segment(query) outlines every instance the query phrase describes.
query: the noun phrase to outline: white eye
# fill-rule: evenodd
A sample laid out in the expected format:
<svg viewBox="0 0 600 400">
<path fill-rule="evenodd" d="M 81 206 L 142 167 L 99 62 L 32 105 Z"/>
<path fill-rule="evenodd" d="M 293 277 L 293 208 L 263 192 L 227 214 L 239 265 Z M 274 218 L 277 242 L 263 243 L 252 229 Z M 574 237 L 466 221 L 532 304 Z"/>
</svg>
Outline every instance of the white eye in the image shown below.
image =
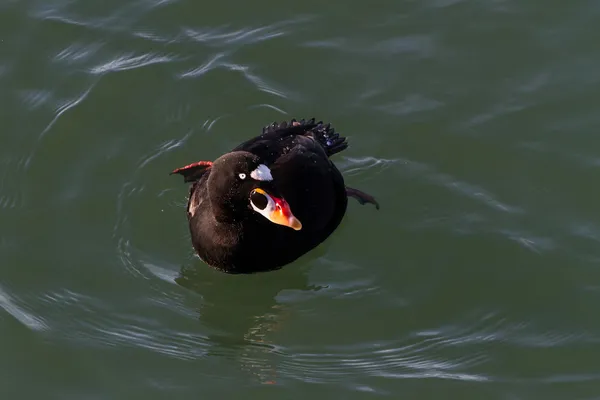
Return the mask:
<svg viewBox="0 0 600 400">
<path fill-rule="evenodd" d="M 244 180 L 246 178 L 246 174 L 244 173 L 240 173 L 239 176 L 240 179 Z"/>
</svg>

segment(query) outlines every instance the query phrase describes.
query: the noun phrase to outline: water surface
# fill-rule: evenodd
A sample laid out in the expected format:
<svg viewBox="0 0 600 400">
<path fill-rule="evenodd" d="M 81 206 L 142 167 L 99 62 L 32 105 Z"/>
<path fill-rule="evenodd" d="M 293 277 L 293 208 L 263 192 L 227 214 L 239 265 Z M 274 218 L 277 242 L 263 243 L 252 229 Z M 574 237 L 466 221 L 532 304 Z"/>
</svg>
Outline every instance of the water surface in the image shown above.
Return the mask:
<svg viewBox="0 0 600 400">
<path fill-rule="evenodd" d="M 1 397 L 15 399 L 313 398 L 508 399 L 592 399 L 600 392 L 600 324 L 596 307 L 600 298 L 600 226 L 598 176 L 600 163 L 597 25 L 600 9 L 595 1 L 479 1 L 441 0 L 363 3 L 305 1 L 294 4 L 272 1 L 203 3 L 181 0 L 87 2 L 50 0 L 0 3 L 0 165 L 0 264 Z M 193 255 L 185 218 L 187 187 L 169 171 L 193 161 L 216 158 L 273 121 L 314 117 L 330 122 L 349 139 L 350 148 L 333 158 L 349 184 L 375 195 L 382 210 L 351 201 L 345 222 L 323 246 L 280 271 L 250 276 L 229 276 L 210 269 Z"/>
</svg>

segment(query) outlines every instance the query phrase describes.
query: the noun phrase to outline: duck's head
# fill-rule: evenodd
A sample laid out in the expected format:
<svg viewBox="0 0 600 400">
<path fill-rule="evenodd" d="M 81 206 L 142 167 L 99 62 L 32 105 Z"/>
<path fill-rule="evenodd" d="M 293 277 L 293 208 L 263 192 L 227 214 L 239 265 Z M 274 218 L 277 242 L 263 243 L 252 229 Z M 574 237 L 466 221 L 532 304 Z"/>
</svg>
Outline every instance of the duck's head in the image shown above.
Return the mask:
<svg viewBox="0 0 600 400">
<path fill-rule="evenodd" d="M 212 163 L 208 184 L 209 198 L 214 209 L 221 209 L 223 216 L 235 219 L 242 219 L 250 213 L 257 213 L 272 223 L 289 227 L 295 230 L 300 230 L 302 226 L 301 222 L 295 217 L 289 205 L 280 193 L 269 168 L 259 157 L 248 152 L 237 151 L 223 155 Z"/>
</svg>

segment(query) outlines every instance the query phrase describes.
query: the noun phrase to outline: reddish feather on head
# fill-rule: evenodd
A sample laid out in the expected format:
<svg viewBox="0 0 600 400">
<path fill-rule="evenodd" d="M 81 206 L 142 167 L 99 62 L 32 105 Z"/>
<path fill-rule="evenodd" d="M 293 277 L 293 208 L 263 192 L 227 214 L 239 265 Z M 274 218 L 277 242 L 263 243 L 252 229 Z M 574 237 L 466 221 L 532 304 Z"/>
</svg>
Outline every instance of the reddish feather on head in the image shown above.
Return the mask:
<svg viewBox="0 0 600 400">
<path fill-rule="evenodd" d="M 186 170 L 197 167 L 203 167 L 207 168 L 212 166 L 213 163 L 210 161 L 197 161 L 199 162 L 192 163 L 183 167 L 179 168 L 176 169 L 171 172 L 171 174 L 179 173 L 185 170 Z"/>
<path fill-rule="evenodd" d="M 192 182 L 200 178 L 203 174 L 208 168 L 212 167 L 213 163 L 210 161 L 199 161 L 174 170 L 169 174 L 181 174 L 184 178 L 184 182 Z"/>
</svg>

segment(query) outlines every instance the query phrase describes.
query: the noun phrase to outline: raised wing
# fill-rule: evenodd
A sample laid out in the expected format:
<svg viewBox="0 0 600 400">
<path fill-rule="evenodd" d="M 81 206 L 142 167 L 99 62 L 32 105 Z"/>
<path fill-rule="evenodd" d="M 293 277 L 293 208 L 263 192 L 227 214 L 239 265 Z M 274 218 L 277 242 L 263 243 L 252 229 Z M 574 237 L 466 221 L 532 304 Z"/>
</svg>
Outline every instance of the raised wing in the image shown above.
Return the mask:
<svg viewBox="0 0 600 400">
<path fill-rule="evenodd" d="M 319 145 L 328 157 L 340 152 L 348 147 L 347 139 L 335 132 L 335 129 L 329 124 L 325 124 L 321 121 L 317 122 L 313 118 L 308 121 L 292 119 L 290 122 L 284 121 L 280 123 L 275 122 L 263 128 L 262 134 L 239 145 L 234 150 L 244 150 L 258 154 L 263 153 L 266 151 L 274 152 L 295 146 L 297 144 L 306 144 L 305 138 L 310 138 Z"/>
</svg>

